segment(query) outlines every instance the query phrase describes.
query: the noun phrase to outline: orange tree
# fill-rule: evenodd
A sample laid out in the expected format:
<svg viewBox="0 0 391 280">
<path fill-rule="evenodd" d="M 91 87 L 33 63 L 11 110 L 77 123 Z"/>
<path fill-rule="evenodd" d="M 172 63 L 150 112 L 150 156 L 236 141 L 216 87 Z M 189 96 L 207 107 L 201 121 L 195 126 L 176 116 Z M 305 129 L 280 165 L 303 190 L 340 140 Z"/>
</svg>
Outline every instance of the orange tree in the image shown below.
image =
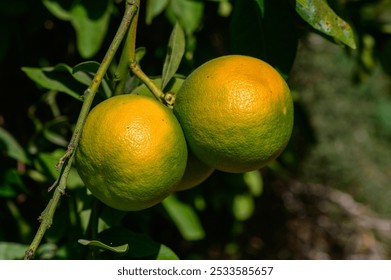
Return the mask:
<svg viewBox="0 0 391 280">
<path fill-rule="evenodd" d="M 1 44 L 1 58 L 6 66 L 11 64 L 6 57 L 15 57 L 15 39 L 28 59 L 20 58 L 24 75 L 15 74 L 21 79 L 29 78 L 36 85 L 19 86 L 16 82 L 9 90 L 19 90 L 13 98 L 27 101 L 20 106 L 28 113 L 22 117 L 18 129 L 7 127 L 7 116 L 15 116 L 4 105 L 4 128 L 0 126 L 1 170 L 1 212 L 9 230 L 0 229 L 0 258 L 48 258 L 52 259 L 93 258 L 159 259 L 233 257 L 255 257 L 236 241 L 246 234 L 244 222 L 256 215 L 263 188 L 267 189 L 270 177 L 284 178 L 293 172 L 300 156 L 304 117 L 299 109 L 291 140 L 284 153 L 287 137 L 272 155 L 254 170 L 247 167 L 239 173 L 226 173 L 200 161 L 194 164 L 195 173 L 201 170 L 200 179 L 193 179 L 197 186 L 182 192 L 167 191 L 145 209 L 137 212 L 128 212 L 115 209 L 96 199 L 86 187 L 75 169 L 74 162 L 85 122 L 92 108 L 113 96 L 137 92 L 159 100 L 162 106 L 175 107 L 175 96 L 183 80 L 200 65 L 217 57 L 233 54 L 249 56 L 263 60 L 273 67 L 287 82 L 296 54 L 300 38 L 309 32 L 315 32 L 349 50 L 359 48 L 359 54 L 369 50 L 364 41 L 365 29 L 355 37 L 347 19 L 352 20 L 359 26 L 365 21 L 358 3 L 351 6 L 344 1 L 304 0 L 209 0 L 109 0 L 89 1 L 43 0 L 36 7 L 28 1 L 19 1 L 3 5 L 2 29 L 5 34 Z M 373 52 L 370 57 L 358 56 L 358 78 L 370 70 L 370 61 L 378 54 Z M 99 169 L 100 157 L 93 167 L 80 173 L 97 179 L 107 170 L 105 166 Z M 21 25 L 21 20 L 32 9 L 31 27 Z M 91 164 L 91 160 L 83 158 L 77 168 Z M 165 145 L 159 153 L 172 155 Z M 169 188 L 179 182 L 180 175 L 176 175 Z M 23 37 L 14 36 L 19 28 L 25 32 Z M 8 28 L 4 25 L 7 21 L 20 23 Z M 111 177 L 118 181 L 124 178 L 122 173 Z M 121 154 L 113 154 L 110 162 L 115 162 Z M 139 176 L 150 176 L 142 169 Z M 263 221 L 259 221 L 260 228 L 267 228 Z M 227 80 L 234 79 L 236 75 L 231 73 Z M 33 96 L 26 97 L 28 91 L 34 92 Z M 213 86 L 219 88 L 219 78 Z M 110 123 L 104 133 L 110 133 Z M 189 158 L 199 160 L 189 152 Z M 227 108 L 230 102 L 220 104 Z M 129 108 L 137 113 L 139 108 Z M 384 55 L 384 49 L 380 49 L 380 55 Z M 225 109 L 222 114 L 230 114 Z M 246 130 L 238 130 L 242 135 Z M 177 172 L 183 174 L 184 168 Z M 229 132 L 223 137 L 229 138 Z"/>
</svg>

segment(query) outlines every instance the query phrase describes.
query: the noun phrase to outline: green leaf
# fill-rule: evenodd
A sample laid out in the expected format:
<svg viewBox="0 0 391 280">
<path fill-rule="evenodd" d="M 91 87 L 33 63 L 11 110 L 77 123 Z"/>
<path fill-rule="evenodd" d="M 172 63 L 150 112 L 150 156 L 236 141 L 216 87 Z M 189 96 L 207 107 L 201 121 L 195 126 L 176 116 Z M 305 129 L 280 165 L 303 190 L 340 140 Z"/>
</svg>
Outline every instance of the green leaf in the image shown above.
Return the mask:
<svg viewBox="0 0 391 280">
<path fill-rule="evenodd" d="M 167 245 L 161 244 L 157 255 L 156 260 L 176 260 L 180 259 L 178 257 L 173 250 L 166 246 Z"/>
<path fill-rule="evenodd" d="M 0 128 L 0 150 L 5 151 L 5 152 L 9 157 L 27 164 L 29 163 L 29 161 L 24 150 L 13 136 L 7 131 L 1 127 Z"/>
<path fill-rule="evenodd" d="M 84 186 L 84 184 L 77 172 L 75 168 L 72 167 L 72 168 L 69 174 L 67 182 L 67 188 L 70 189 L 78 188 L 79 187 Z"/>
<path fill-rule="evenodd" d="M 261 173 L 258 171 L 252 171 L 250 172 L 245 172 L 243 178 L 244 180 L 249 189 L 250 193 L 254 196 L 259 196 L 262 194 L 263 188 L 263 182 Z"/>
<path fill-rule="evenodd" d="M 72 68 L 64 64 L 59 64 L 54 67 L 35 68 L 27 67 L 22 67 L 22 71 L 24 71 L 30 79 L 34 81 L 37 84 L 46 89 L 53 90 L 65 93 L 81 101 L 81 93 L 83 93 L 86 88 L 72 77 Z"/>
<path fill-rule="evenodd" d="M 175 224 L 182 235 L 186 240 L 193 241 L 203 239 L 205 235 L 205 233 L 198 216 L 191 206 L 182 202 L 177 199 L 175 195 L 171 195 L 162 202 L 162 204 Z"/>
<path fill-rule="evenodd" d="M 3 170 L 0 174 L 0 197 L 6 197 L 10 198 L 12 197 L 16 197 L 20 192 L 29 193 L 29 192 L 25 187 L 21 178 L 16 169 L 14 169 L 8 168 L 10 169 Z"/>
<path fill-rule="evenodd" d="M 110 246 L 99 241 L 95 240 L 90 240 L 92 241 L 81 239 L 79 239 L 78 242 L 83 245 L 88 246 L 93 246 L 107 250 L 117 253 L 125 253 L 129 250 L 129 246 L 128 244 L 124 244 L 119 246 Z"/>
<path fill-rule="evenodd" d="M 182 27 L 186 35 L 186 55 L 187 59 L 191 60 L 193 58 L 196 47 L 196 38 L 193 33 L 201 26 L 202 19 L 204 14 L 204 5 L 203 1 L 183 0 L 171 0 L 167 8 L 165 13 L 167 18 L 173 25 L 178 22 Z"/>
<path fill-rule="evenodd" d="M 199 27 L 201 23 L 202 18 L 204 9 L 204 3 L 201 1 L 183 0 L 170 0 L 169 6 L 167 8 L 167 16 L 170 21 L 174 24 L 178 21 L 181 26 L 183 27 L 186 34 L 190 35 L 196 31 Z"/>
<path fill-rule="evenodd" d="M 64 3 L 61 1 L 47 0 L 42 2 L 48 10 L 54 15 L 61 20 L 70 21 L 76 32 L 77 44 L 77 49 L 83 58 L 89 58 L 96 54 L 100 47 L 106 35 L 113 5 L 111 0 L 103 0 L 97 1 L 91 0 L 75 1 Z"/>
<path fill-rule="evenodd" d="M 56 179 L 59 175 L 59 170 L 56 169 L 56 165 L 61 157 L 65 154 L 65 149 L 58 149 L 50 153 L 46 153 L 42 152 L 38 155 L 37 160 L 35 163 L 37 170 L 42 171 L 46 176 L 50 180 Z M 67 185 L 69 189 L 77 188 L 78 187 L 83 186 L 83 183 L 79 176 L 74 168 L 72 168 L 68 176 Z"/>
<path fill-rule="evenodd" d="M 70 20 L 70 16 L 71 18 L 69 11 L 62 6 L 58 1 L 48 0 L 41 1 L 47 9 L 55 16 L 60 19 L 65 21 Z"/>
<path fill-rule="evenodd" d="M 122 211 L 114 209 L 110 207 L 104 207 L 100 215 L 100 219 L 99 226 L 105 229 L 116 226 L 119 226 L 124 217 L 126 216 L 127 212 Z"/>
<path fill-rule="evenodd" d="M 28 248 L 28 246 L 23 244 L 10 242 L 0 242 L 0 259 L 5 260 L 20 260 L 24 258 L 25 253 Z"/>
<path fill-rule="evenodd" d="M 87 61 L 79 64 L 73 67 L 72 72 L 73 77 L 78 81 L 83 84 L 87 86 L 90 86 L 94 77 L 100 66 L 100 63 L 99 63 L 95 61 Z M 103 95 L 106 99 L 112 96 L 112 89 L 109 84 L 109 79 L 106 74 L 103 79 L 101 85 L 99 89 L 99 93 Z"/>
<path fill-rule="evenodd" d="M 144 47 L 138 47 L 136 50 L 136 61 L 139 63 L 143 58 L 146 54 L 146 48 Z"/>
<path fill-rule="evenodd" d="M 59 251 L 58 245 L 53 243 L 44 243 L 39 246 L 36 252 L 36 258 L 42 260 L 50 260 L 60 256 L 59 255 L 58 253 Z"/>
<path fill-rule="evenodd" d="M 169 0 L 147 0 L 146 7 L 146 24 L 150 25 L 151 24 L 153 19 L 161 13 L 167 6 L 169 2 Z"/>
<path fill-rule="evenodd" d="M 244 221 L 248 219 L 252 216 L 253 213 L 255 208 L 254 201 L 252 196 L 248 194 L 239 194 L 234 197 L 233 204 L 233 208 L 232 208 L 235 218 L 240 221 Z"/>
<path fill-rule="evenodd" d="M 161 89 L 163 90 L 174 75 L 178 69 L 183 56 L 185 52 L 185 35 L 182 28 L 179 23 L 176 23 L 170 36 L 169 41 L 167 53 L 164 64 L 162 74 L 162 80 Z"/>
<path fill-rule="evenodd" d="M 71 72 L 74 78 L 80 82 L 88 86 L 91 84 L 92 79 L 94 75 L 98 70 L 101 64 L 95 61 L 87 61 L 78 64 L 72 68 L 72 72 Z"/>
<path fill-rule="evenodd" d="M 91 207 L 89 207 L 89 208 L 78 211 L 78 215 L 80 220 L 80 225 L 83 232 L 86 232 L 87 230 L 91 215 Z"/>
<path fill-rule="evenodd" d="M 131 231 L 125 228 L 117 227 L 112 227 L 112 228 L 105 230 L 98 234 L 97 240 L 105 244 L 110 244 L 109 246 L 113 247 L 126 244 L 129 246 L 129 250 L 124 254 L 114 254 L 110 252 L 102 252 L 98 257 L 102 259 L 162 259 L 169 260 L 167 259 L 177 260 L 178 258 L 176 254 L 170 249 L 168 247 L 153 240 L 149 236 L 142 234 L 138 234 Z"/>
<path fill-rule="evenodd" d="M 61 116 L 56 118 L 45 123 L 43 127 L 43 134 L 46 139 L 51 142 L 59 146 L 66 147 L 68 144 L 68 140 L 64 138 L 64 136 L 60 134 L 61 133 L 55 131 L 55 127 L 58 125 L 67 125 L 68 120 L 65 116 Z"/>
<path fill-rule="evenodd" d="M 313 28 L 343 43 L 353 49 L 355 50 L 356 46 L 354 39 L 354 35 L 352 30 L 349 24 L 339 17 L 332 9 L 325 0 L 295 0 L 294 2 L 295 8 L 297 12 L 301 17 L 305 21 L 310 24 Z"/>
<path fill-rule="evenodd" d="M 106 0 L 97 1 L 91 0 L 87 0 L 83 1 L 76 1 L 74 6 L 70 9 L 70 21 L 76 32 L 78 50 L 83 58 L 89 58 L 95 55 L 99 49 L 106 35 L 110 18 L 112 7 L 112 1 Z"/>
<path fill-rule="evenodd" d="M 41 152 L 38 155 L 36 163 L 37 165 L 37 169 L 43 171 L 44 174 L 51 179 L 56 179 L 59 175 L 59 171 L 55 167 L 60 157 L 56 157 L 55 155 L 48 153 Z M 60 154 L 63 155 L 63 153 Z"/>
<path fill-rule="evenodd" d="M 258 4 L 259 8 L 261 12 L 261 16 L 263 17 L 265 12 L 264 1 L 265 0 L 255 0 L 256 4 Z"/>
</svg>

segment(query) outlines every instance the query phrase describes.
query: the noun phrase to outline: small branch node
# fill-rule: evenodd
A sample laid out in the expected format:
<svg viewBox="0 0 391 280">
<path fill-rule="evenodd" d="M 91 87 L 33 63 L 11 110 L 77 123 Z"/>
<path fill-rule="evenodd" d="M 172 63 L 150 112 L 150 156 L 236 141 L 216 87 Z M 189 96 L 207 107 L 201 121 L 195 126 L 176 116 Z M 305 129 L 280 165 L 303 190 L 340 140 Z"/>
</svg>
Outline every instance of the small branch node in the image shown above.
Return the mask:
<svg viewBox="0 0 391 280">
<path fill-rule="evenodd" d="M 34 250 L 30 249 L 26 251 L 25 254 L 25 258 L 26 260 L 30 260 L 33 259 L 34 255 L 33 251 Z"/>
</svg>

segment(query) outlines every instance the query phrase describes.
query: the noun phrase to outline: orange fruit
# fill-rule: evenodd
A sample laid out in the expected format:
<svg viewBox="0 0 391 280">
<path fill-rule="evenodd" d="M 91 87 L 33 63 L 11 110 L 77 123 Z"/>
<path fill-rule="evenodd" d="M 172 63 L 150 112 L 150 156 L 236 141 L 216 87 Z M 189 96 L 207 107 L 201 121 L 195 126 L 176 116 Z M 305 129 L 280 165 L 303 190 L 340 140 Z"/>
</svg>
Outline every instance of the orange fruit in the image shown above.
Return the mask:
<svg viewBox="0 0 391 280">
<path fill-rule="evenodd" d="M 183 129 L 188 145 L 195 156 L 207 165 L 219 170 L 229 172 L 245 172 L 261 168 L 280 155 L 286 146 L 290 138 L 293 126 L 293 103 L 289 88 L 285 81 L 275 69 L 264 61 L 252 57 L 240 55 L 228 55 L 211 60 L 200 66 L 186 78 L 176 96 L 174 111 Z"/>
<path fill-rule="evenodd" d="M 174 189 L 177 191 L 187 190 L 199 185 L 209 177 L 213 172 L 215 168 L 208 166 L 194 156 L 188 148 L 188 154 L 186 167 L 185 172 L 181 180 Z M 174 77 L 168 84 L 165 89 L 170 92 L 175 96 L 178 91 L 183 83 L 184 78 L 178 77 Z M 134 90 L 134 92 L 144 96 L 148 96 L 154 98 L 154 96 L 144 83 Z M 161 78 L 157 78 L 152 80 L 157 86 L 161 86 Z"/>
<path fill-rule="evenodd" d="M 188 190 L 199 185 L 203 182 L 214 172 L 214 168 L 207 165 L 194 156 L 192 152 L 188 150 L 188 155 L 186 167 L 185 172 L 181 180 L 174 189 L 177 191 L 181 191 Z"/>
<path fill-rule="evenodd" d="M 75 160 L 77 171 L 88 189 L 100 200 L 113 208 L 125 211 L 133 211 L 145 209 L 158 203 L 170 194 L 181 179 L 185 170 L 187 158 L 187 145 L 180 125 L 170 109 L 166 107 L 156 100 L 142 95 L 130 94 L 112 97 L 102 102 L 92 109 L 88 116 L 83 129 Z"/>
</svg>

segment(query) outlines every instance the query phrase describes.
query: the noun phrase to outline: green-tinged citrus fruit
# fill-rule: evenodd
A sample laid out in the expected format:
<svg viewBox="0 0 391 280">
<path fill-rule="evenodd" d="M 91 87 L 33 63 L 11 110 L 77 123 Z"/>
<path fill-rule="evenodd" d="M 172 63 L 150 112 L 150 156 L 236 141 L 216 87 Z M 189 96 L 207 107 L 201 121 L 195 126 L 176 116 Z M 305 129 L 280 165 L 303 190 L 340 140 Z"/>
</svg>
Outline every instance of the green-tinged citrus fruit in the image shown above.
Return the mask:
<svg viewBox="0 0 391 280">
<path fill-rule="evenodd" d="M 104 203 L 114 208 L 125 211 L 135 211 L 150 207 L 158 203 L 172 192 L 184 174 L 187 160 L 187 145 L 181 127 L 171 110 L 152 98 L 133 94 L 112 97 L 97 105 L 89 114 L 82 132 L 81 139 L 76 154 L 76 166 L 80 176 L 91 193 Z"/>
<path fill-rule="evenodd" d="M 176 191 L 187 190 L 196 186 L 200 184 L 208 178 L 213 172 L 215 168 L 208 166 L 199 160 L 188 149 L 188 158 L 185 172 L 181 180 L 175 189 Z M 174 77 L 168 84 L 166 87 L 166 90 L 173 94 L 174 98 L 183 83 L 184 79 L 179 77 Z M 134 90 L 134 92 L 145 96 L 154 97 L 151 91 L 147 88 L 145 84 L 142 84 Z M 156 85 L 160 87 L 161 83 L 161 78 L 157 78 L 152 80 Z"/>
<path fill-rule="evenodd" d="M 175 188 L 176 191 L 181 191 L 190 189 L 199 185 L 203 182 L 214 172 L 214 168 L 207 165 L 194 156 L 192 152 L 188 150 L 188 158 L 186 167 L 185 172 L 181 180 Z"/>
<path fill-rule="evenodd" d="M 277 157 L 284 149 L 290 138 L 293 126 L 293 103 L 289 88 L 284 80 L 276 70 L 264 61 L 251 57 L 239 55 L 230 55 L 217 58 L 207 62 L 199 67 L 187 77 L 176 96 L 174 111 L 182 127 L 188 144 L 194 155 L 206 164 L 218 170 L 229 172 L 244 172 L 261 168 Z"/>
</svg>

